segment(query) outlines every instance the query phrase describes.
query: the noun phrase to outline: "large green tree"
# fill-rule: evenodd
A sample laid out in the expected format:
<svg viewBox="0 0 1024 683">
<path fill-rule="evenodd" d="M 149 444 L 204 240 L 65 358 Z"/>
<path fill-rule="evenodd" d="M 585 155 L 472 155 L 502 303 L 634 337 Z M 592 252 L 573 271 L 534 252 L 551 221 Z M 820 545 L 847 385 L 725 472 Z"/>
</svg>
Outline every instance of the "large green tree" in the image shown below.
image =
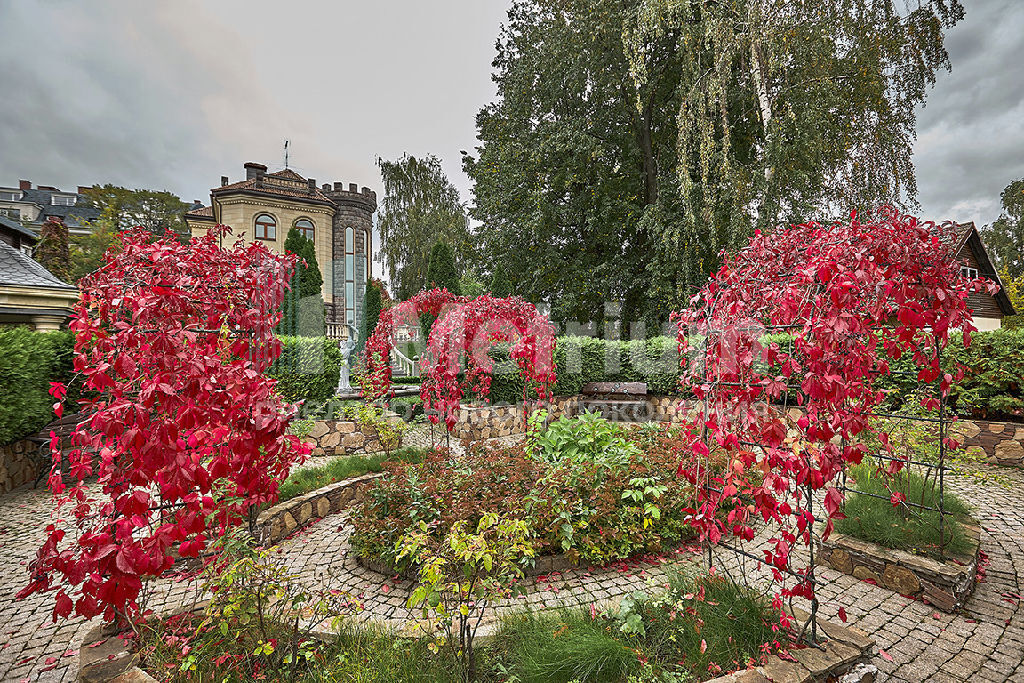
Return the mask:
<svg viewBox="0 0 1024 683">
<path fill-rule="evenodd" d="M 189 231 L 183 217 L 189 206 L 171 192 L 140 189 L 133 189 L 108 184 L 93 186 L 85 191 L 84 195 L 92 206 L 100 210 L 98 219 L 85 223 L 89 230 L 88 234 L 71 238 L 72 275 L 75 280 L 91 272 L 102 265 L 102 256 L 110 247 L 118 248 L 118 235 L 129 227 L 142 226 L 159 235 L 172 234 L 182 241 L 188 241 Z"/>
<path fill-rule="evenodd" d="M 171 192 L 142 189 L 130 189 L 110 184 L 93 186 L 83 193 L 93 206 L 101 210 L 102 216 L 119 232 L 131 227 L 140 225 L 159 235 L 170 233 L 187 240 L 189 230 L 183 216 L 190 206 Z"/>
<path fill-rule="evenodd" d="M 1009 183 L 1001 194 L 1002 212 L 999 218 L 981 230 L 988 251 L 993 257 L 998 267 L 1004 270 L 1009 277 L 1015 279 L 1024 277 L 1024 178 Z"/>
<path fill-rule="evenodd" d="M 555 316 L 600 319 L 604 301 L 623 301 L 626 320 L 663 318 L 669 308 L 679 306 L 718 264 L 718 252 L 742 245 L 755 227 L 770 228 L 789 220 L 836 215 L 882 202 L 913 203 L 916 191 L 911 155 L 916 111 L 938 69 L 948 65 L 942 31 L 964 14 L 957 0 L 923 0 L 908 11 L 900 0 L 846 0 L 837 3 L 784 0 L 515 0 L 500 38 L 495 63 L 498 98 L 477 115 L 479 146 L 463 163 L 474 184 L 474 217 L 480 221 L 481 252 L 489 262 L 507 265 L 524 297 L 551 302 Z"/>
<path fill-rule="evenodd" d="M 379 160 L 385 194 L 381 202 L 378 224 L 381 239 L 380 256 L 388 271 L 394 294 L 399 299 L 407 299 L 425 287 L 430 250 L 436 241 L 443 240 L 454 250 L 457 261 L 460 265 L 472 255 L 472 237 L 466 212 L 457 190 L 446 177 L 436 156 L 430 155 L 418 158 L 407 154 L 396 160 Z"/>
</svg>

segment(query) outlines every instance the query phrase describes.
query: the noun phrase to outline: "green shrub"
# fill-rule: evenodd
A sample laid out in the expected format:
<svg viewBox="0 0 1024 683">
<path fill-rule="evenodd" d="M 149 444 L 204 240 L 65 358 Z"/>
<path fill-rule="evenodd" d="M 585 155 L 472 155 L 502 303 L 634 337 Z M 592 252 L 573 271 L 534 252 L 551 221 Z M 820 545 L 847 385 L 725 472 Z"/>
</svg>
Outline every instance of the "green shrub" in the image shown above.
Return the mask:
<svg viewBox="0 0 1024 683">
<path fill-rule="evenodd" d="M 0 327 L 0 444 L 5 444 L 37 432 L 55 418 L 52 406 L 55 401 L 48 393 L 51 380 L 69 382 L 73 373 L 74 337 L 70 332 L 34 332 L 23 326 L 11 327 Z M 72 390 L 68 397 L 72 405 L 78 394 Z M 69 413 L 75 409 L 69 406 Z"/>
<path fill-rule="evenodd" d="M 555 354 L 556 381 L 551 391 L 558 396 L 571 396 L 579 394 L 585 384 L 595 382 L 646 382 L 649 393 L 655 395 L 670 395 L 680 392 L 680 367 L 676 339 L 666 337 L 625 341 L 614 341 L 591 337 L 573 336 L 557 337 Z M 522 401 L 524 384 L 522 374 L 509 356 L 509 344 L 501 343 L 491 348 L 488 355 L 495 360 L 495 373 L 492 380 L 489 398 L 492 403 L 517 403 Z M 536 392 L 530 391 L 526 396 L 531 399 L 536 398 Z"/>
<path fill-rule="evenodd" d="M 289 402 L 305 400 L 323 402 L 334 396 L 338 384 L 342 359 L 341 353 L 336 341 L 321 337 L 280 337 L 283 346 L 282 353 L 267 373 L 271 377 L 278 380 L 278 391 Z"/>
<path fill-rule="evenodd" d="M 536 555 L 565 553 L 572 559 L 598 565 L 677 545 L 693 536 L 683 511 L 690 504 L 692 489 L 686 480 L 676 476 L 682 450 L 678 433 L 663 430 L 656 436 L 643 434 L 621 462 L 609 463 L 600 458 L 566 457 L 547 462 L 531 457 L 522 445 L 477 447 L 464 457 L 455 457 L 442 449 L 428 453 L 424 462 L 412 465 L 398 464 L 385 467 L 390 476 L 376 482 L 358 513 L 353 516 L 355 527 L 352 542 L 359 552 L 397 567 L 396 541 L 424 521 L 438 535 L 460 520 L 472 529 L 486 513 L 526 518 L 534 531 L 534 550 Z M 628 430 L 630 441 L 641 430 Z"/>
</svg>

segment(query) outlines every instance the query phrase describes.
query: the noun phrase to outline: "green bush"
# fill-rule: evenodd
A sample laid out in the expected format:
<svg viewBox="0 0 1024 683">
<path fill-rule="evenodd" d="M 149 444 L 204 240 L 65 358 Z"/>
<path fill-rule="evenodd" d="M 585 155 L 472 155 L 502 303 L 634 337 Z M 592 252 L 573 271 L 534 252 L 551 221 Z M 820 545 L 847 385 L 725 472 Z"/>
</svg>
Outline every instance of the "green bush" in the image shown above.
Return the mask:
<svg viewBox="0 0 1024 683">
<path fill-rule="evenodd" d="M 69 382 L 73 373 L 74 336 L 68 332 L 39 333 L 19 326 L 0 328 L 0 444 L 5 444 L 37 432 L 56 417 L 51 406 L 55 401 L 49 394 L 49 381 Z M 76 397 L 75 391 L 69 391 L 69 399 L 73 403 Z"/>
<path fill-rule="evenodd" d="M 655 395 L 670 395 L 680 392 L 680 368 L 676 339 L 666 337 L 625 341 L 614 341 L 591 337 L 573 336 L 557 337 L 555 351 L 556 381 L 551 391 L 558 396 L 571 396 L 579 394 L 585 384 L 593 382 L 645 382 L 648 386 L 648 392 Z M 496 364 L 489 397 L 492 403 L 516 403 L 523 401 L 523 376 L 509 356 L 509 343 L 494 345 L 489 354 Z M 532 391 L 526 396 L 531 399 L 536 398 L 536 393 Z"/>
<path fill-rule="evenodd" d="M 342 359 L 341 353 L 336 341 L 321 337 L 280 337 L 283 347 L 281 355 L 275 362 L 268 372 L 268 376 L 278 380 L 278 391 L 288 402 L 296 402 L 302 400 L 325 401 L 333 397 L 338 384 Z"/>
<path fill-rule="evenodd" d="M 653 436 L 640 428 L 611 425 L 613 429 L 598 439 L 625 443 L 614 461 L 602 454 L 596 456 L 550 436 L 544 444 L 523 445 L 476 447 L 466 456 L 454 457 L 442 448 L 428 453 L 424 461 L 414 465 L 395 464 L 387 467 L 388 476 L 374 483 L 362 507 L 353 517 L 355 528 L 351 544 L 361 553 L 397 567 L 396 542 L 422 522 L 439 535 L 459 521 L 474 529 L 485 514 L 526 518 L 534 532 L 533 547 L 536 555 L 565 553 L 569 558 L 598 566 L 646 552 L 658 552 L 693 537 L 684 512 L 694 493 L 688 481 L 677 476 L 682 441 L 677 430 L 660 430 Z M 572 430 L 555 427 L 559 435 Z"/>
</svg>

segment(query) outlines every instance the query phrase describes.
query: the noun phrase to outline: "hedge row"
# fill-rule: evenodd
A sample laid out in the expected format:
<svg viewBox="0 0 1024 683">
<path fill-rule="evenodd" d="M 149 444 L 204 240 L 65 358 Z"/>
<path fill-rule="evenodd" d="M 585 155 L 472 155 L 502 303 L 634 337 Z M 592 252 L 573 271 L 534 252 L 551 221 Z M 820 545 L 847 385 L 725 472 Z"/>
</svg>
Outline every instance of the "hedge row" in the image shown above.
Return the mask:
<svg viewBox="0 0 1024 683">
<path fill-rule="evenodd" d="M 37 432 L 55 418 L 52 406 L 55 400 L 48 394 L 50 381 L 69 382 L 73 372 L 74 337 L 70 332 L 33 332 L 27 326 L 0 327 L 0 444 L 6 444 Z"/>
<path fill-rule="evenodd" d="M 668 337 L 657 337 L 645 340 L 614 341 L 591 337 L 566 336 L 557 338 L 555 357 L 557 368 L 553 394 L 560 396 L 578 395 L 584 385 L 591 382 L 646 382 L 650 394 L 667 395 L 678 393 L 680 367 L 676 340 Z M 509 344 L 498 344 L 489 353 L 495 360 L 495 374 L 492 380 L 490 398 L 493 403 L 523 401 L 523 377 L 509 357 Z"/>
<path fill-rule="evenodd" d="M 289 403 L 304 400 L 321 402 L 332 398 L 338 385 L 342 360 L 341 352 L 336 341 L 321 337 L 289 337 L 285 336 L 280 338 L 283 344 L 282 353 L 267 374 L 278 381 L 278 391 Z"/>
</svg>

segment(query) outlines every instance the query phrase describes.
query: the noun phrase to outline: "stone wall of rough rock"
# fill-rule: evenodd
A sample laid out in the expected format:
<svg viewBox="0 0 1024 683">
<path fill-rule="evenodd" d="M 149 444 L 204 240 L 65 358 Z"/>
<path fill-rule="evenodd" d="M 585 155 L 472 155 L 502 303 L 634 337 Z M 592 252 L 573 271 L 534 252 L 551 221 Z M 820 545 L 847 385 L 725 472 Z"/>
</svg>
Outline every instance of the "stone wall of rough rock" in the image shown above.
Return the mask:
<svg viewBox="0 0 1024 683">
<path fill-rule="evenodd" d="M 475 441 L 524 433 L 524 410 L 522 404 L 505 405 L 461 406 L 459 415 L 451 437 L 465 441 Z M 549 419 L 554 419 L 566 413 L 572 414 L 578 405 L 579 397 L 553 397 L 545 408 L 549 411 Z"/>
<path fill-rule="evenodd" d="M 962 556 L 949 558 L 945 562 L 899 550 L 890 549 L 843 534 L 833 533 L 827 541 L 815 540 L 818 547 L 817 562 L 862 580 L 869 580 L 906 596 L 922 600 L 946 612 L 955 612 L 960 610 L 975 587 L 980 547 L 980 528 L 974 520 L 962 524 L 972 549 Z"/>
<path fill-rule="evenodd" d="M 20 440 L 0 447 L 0 492 L 6 492 L 35 480 L 38 473 L 38 463 L 35 458 L 39 448 L 37 444 L 27 440 Z"/>
<path fill-rule="evenodd" d="M 1024 424 L 992 421 L 972 420 L 961 420 L 953 424 L 953 432 L 959 434 L 969 455 L 982 456 L 989 462 L 993 464 L 1024 467 Z"/>
<path fill-rule="evenodd" d="M 380 473 L 371 473 L 337 482 L 277 504 L 262 512 L 256 520 L 256 537 L 263 546 L 275 544 L 308 522 L 339 512 L 361 502 L 365 493 L 376 479 L 384 475 Z"/>
<path fill-rule="evenodd" d="M 369 427 L 361 427 L 357 422 L 349 421 L 316 421 L 304 440 L 313 445 L 313 455 L 325 455 L 375 453 L 382 451 L 375 429 Z"/>
</svg>

